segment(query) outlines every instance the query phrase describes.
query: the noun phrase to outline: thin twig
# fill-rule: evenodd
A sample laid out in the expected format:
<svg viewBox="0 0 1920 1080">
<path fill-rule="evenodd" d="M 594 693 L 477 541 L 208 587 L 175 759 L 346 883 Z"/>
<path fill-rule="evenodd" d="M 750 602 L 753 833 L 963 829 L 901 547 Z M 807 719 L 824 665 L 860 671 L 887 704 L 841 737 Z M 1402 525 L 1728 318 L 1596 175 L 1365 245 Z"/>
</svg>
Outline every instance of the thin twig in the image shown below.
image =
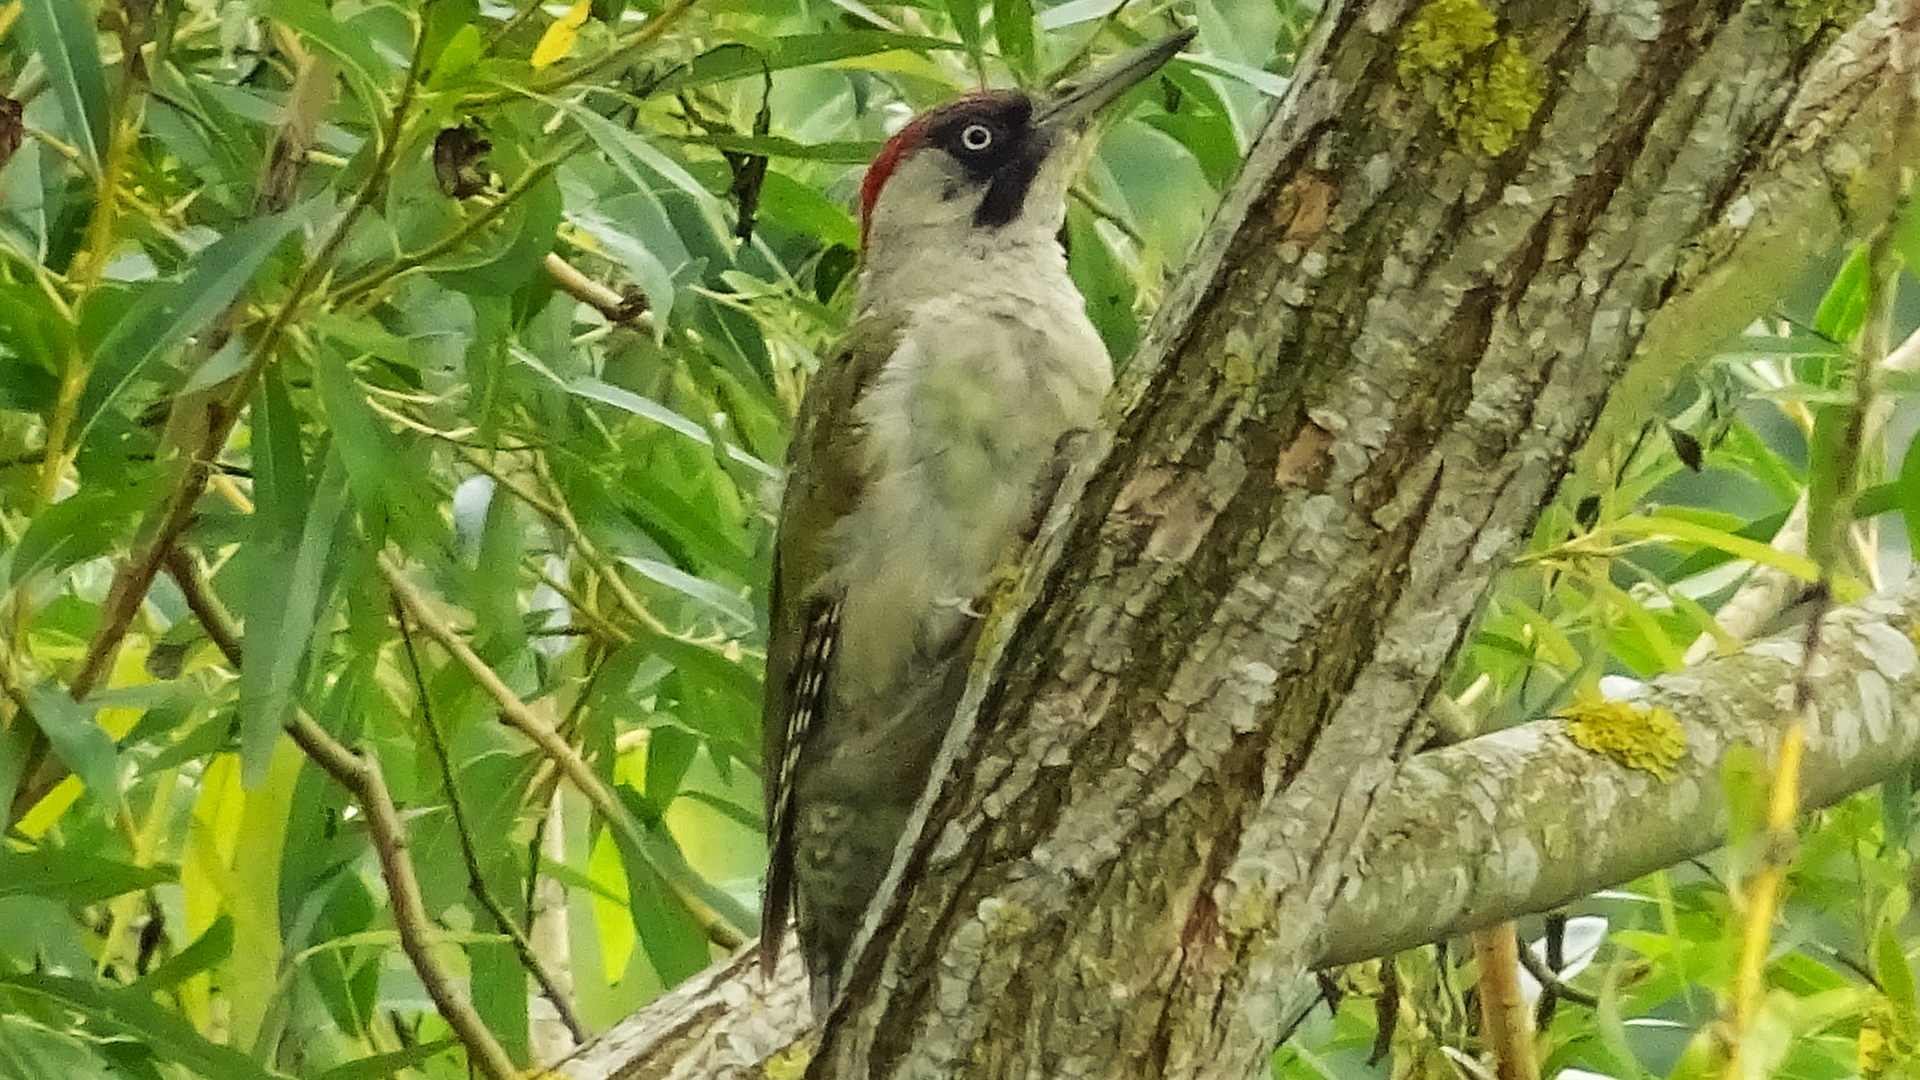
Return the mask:
<svg viewBox="0 0 1920 1080">
<path fill-rule="evenodd" d="M 1590 1009 L 1598 1009 L 1599 997 L 1573 988 L 1554 972 L 1529 948 L 1522 945 L 1517 950 L 1517 956 L 1521 966 L 1543 987 L 1543 992 Z"/>
<path fill-rule="evenodd" d="M 469 889 L 501 930 L 509 937 L 522 963 L 533 976 L 579 1045 L 590 1037 L 573 1010 L 570 1003 L 533 949 L 525 933 L 493 895 L 485 880 L 474 845 L 471 829 L 457 786 L 450 755 L 438 727 L 406 614 L 396 598 L 393 602 L 394 614 L 419 699 L 424 731 L 438 767 L 469 879 Z"/>
<path fill-rule="evenodd" d="M 608 321 L 618 324 L 633 323 L 649 311 L 648 298 L 634 289 L 624 295 L 589 277 L 557 254 L 549 252 L 544 261 L 544 267 L 549 276 L 563 291 L 600 312 Z"/>
<path fill-rule="evenodd" d="M 1532 1016 L 1521 994 L 1518 978 L 1519 953 L 1526 951 L 1519 946 L 1516 925 L 1510 920 L 1475 931 L 1472 937 L 1478 965 L 1478 982 L 1483 1041 L 1493 1054 L 1498 1080 L 1539 1080 L 1539 1062 L 1531 1025 Z"/>
<path fill-rule="evenodd" d="M 169 551 L 164 561 L 165 567 L 180 589 L 190 611 L 232 667 L 237 670 L 242 667 L 242 647 L 238 633 L 224 607 L 213 594 L 191 558 L 183 549 L 176 547 Z"/>
<path fill-rule="evenodd" d="M 390 589 L 407 614 L 466 670 L 495 701 L 502 719 L 543 751 L 637 854 L 646 851 L 644 832 L 617 794 L 594 773 L 578 752 L 551 724 L 534 713 L 433 609 L 384 552 L 377 560 Z M 655 863 L 652 868 L 714 943 L 730 950 L 746 943 L 747 935 L 710 906 L 673 868 Z"/>
<path fill-rule="evenodd" d="M 469 1063 L 491 1080 L 519 1080 L 520 1071 L 468 1001 L 456 994 L 450 979 L 431 953 L 435 929 L 428 916 L 408 849 L 404 828 L 376 760 L 369 754 L 353 754 L 302 710 L 285 729 L 307 756 L 344 786 L 359 802 L 387 887 L 392 915 L 403 949 L 437 1010 L 468 1050 Z"/>
</svg>

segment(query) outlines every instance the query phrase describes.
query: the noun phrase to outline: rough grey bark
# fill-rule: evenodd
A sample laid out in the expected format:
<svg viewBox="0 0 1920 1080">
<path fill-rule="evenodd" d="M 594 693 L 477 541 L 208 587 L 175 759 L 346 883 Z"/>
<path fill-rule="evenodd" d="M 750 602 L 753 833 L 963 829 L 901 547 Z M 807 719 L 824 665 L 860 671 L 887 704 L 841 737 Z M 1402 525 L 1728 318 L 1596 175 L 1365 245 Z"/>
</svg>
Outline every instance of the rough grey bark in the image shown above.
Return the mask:
<svg viewBox="0 0 1920 1080">
<path fill-rule="evenodd" d="M 1354 867 L 1326 912 L 1325 932 L 1312 969 L 1356 961 L 1533 912 L 1707 852 L 1722 843 L 1725 827 L 1720 775 L 1727 750 L 1750 746 L 1770 755 L 1789 719 L 1804 630 L 1796 626 L 1782 636 L 1650 682 L 1641 703 L 1671 710 L 1686 732 L 1687 753 L 1667 781 L 1576 747 L 1558 720 L 1542 720 L 1411 757 L 1382 796 Z M 1823 630 L 1801 780 L 1807 805 L 1825 805 L 1907 767 L 1920 748 L 1920 657 L 1909 634 L 1920 616 L 1920 582 L 1832 613 Z M 789 937 L 779 976 L 770 989 L 759 982 L 750 948 L 610 1031 L 559 1069 L 570 1080 L 738 1077 L 807 1032 L 805 980 Z"/>
<path fill-rule="evenodd" d="M 1493 576 L 1529 532 L 1635 352 L 1684 360 L 1743 323 L 1804 257 L 1885 209 L 1887 132 L 1910 119 L 1913 0 L 1891 0 L 1840 43 L 1802 32 L 1777 3 L 1512 3 L 1497 13 L 1542 77 L 1543 105 L 1513 149 L 1492 157 L 1446 132 L 1420 86 L 1404 86 L 1396 49 L 1421 5 L 1385 0 L 1335 9 L 1191 271 L 1162 312 L 1125 394 L 1117 434 L 1090 466 L 1084 491 L 1055 515 L 1017 601 L 998 614 L 961 723 L 943 754 L 951 767 L 890 897 L 810 1076 L 1249 1076 L 1265 1068 L 1289 991 L 1351 931 L 1331 914 L 1385 865 L 1356 862 L 1418 736 L 1416 719 Z M 1493 910 L 1436 877 L 1420 883 L 1471 914 Z M 1473 882 L 1533 896 L 1509 865 Z M 1492 767 L 1452 791 L 1488 790 Z"/>
<path fill-rule="evenodd" d="M 1669 780 L 1600 759 L 1572 742 L 1559 719 L 1530 723 L 1410 758 L 1384 797 L 1354 870 L 1328 914 L 1316 964 L 1335 965 L 1370 958 L 1554 906 L 1710 851 L 1722 843 L 1727 826 L 1721 768 L 1730 749 L 1750 746 L 1769 760 L 1793 716 L 1793 687 L 1801 662 L 1804 627 L 1652 682 L 1639 702 L 1669 709 L 1687 733 L 1687 754 Z M 1920 613 L 1920 581 L 1830 615 L 1810 678 L 1814 703 L 1805 716 L 1807 742 L 1801 780 L 1804 805 L 1825 806 L 1909 766 L 1920 749 L 1920 663 L 1910 634 Z"/>
</svg>

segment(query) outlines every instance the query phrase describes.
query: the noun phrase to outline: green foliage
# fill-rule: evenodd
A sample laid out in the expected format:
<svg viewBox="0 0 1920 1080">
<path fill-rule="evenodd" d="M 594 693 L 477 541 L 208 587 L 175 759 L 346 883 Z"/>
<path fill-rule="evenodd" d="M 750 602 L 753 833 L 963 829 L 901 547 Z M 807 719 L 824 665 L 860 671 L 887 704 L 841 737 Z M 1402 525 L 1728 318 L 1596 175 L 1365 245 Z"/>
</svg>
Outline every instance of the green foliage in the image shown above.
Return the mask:
<svg viewBox="0 0 1920 1080">
<path fill-rule="evenodd" d="M 770 522 L 789 418 L 811 369 L 848 319 L 859 230 L 847 206 L 861 166 L 906 115 L 990 81 L 1025 84 L 1175 28 L 1163 12 L 1001 0 L 906 7 L 617 0 L 550 6 L 450 0 L 195 0 L 154 4 L 28 0 L 0 7 L 0 93 L 24 103 L 25 141 L 0 167 L 0 783 L 13 802 L 0 870 L 0 1076 L 467 1076 L 469 1065 L 401 945 L 364 804 L 283 734 L 305 723 L 377 766 L 400 811 L 439 962 L 518 1064 L 532 1064 L 555 1026 L 528 987 L 533 957 L 572 971 L 572 1009 L 593 1030 L 714 960 L 754 921 L 761 853 L 758 712 Z M 1238 164 L 1282 40 L 1265 8 L 1204 7 L 1214 26 L 1251 17 L 1267 38 L 1206 72 L 1182 60 L 1114 128 L 1072 207 L 1072 262 L 1113 351 L 1123 358 Z M 585 785 L 500 720 L 520 706 L 586 761 Z M 430 597 L 419 611 L 396 600 L 396 581 Z"/>
</svg>

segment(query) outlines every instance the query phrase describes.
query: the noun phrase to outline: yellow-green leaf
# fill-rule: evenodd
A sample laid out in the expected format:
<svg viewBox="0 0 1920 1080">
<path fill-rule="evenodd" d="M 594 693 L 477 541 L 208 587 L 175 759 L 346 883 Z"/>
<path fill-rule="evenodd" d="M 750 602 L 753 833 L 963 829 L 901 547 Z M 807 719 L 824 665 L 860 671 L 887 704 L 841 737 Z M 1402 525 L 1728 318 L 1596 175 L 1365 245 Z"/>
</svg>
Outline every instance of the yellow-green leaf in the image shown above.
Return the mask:
<svg viewBox="0 0 1920 1080">
<path fill-rule="evenodd" d="M 565 15 L 548 27 L 532 53 L 531 64 L 535 70 L 544 69 L 565 58 L 572 50 L 579 32 L 590 14 L 591 0 L 576 0 Z"/>
</svg>

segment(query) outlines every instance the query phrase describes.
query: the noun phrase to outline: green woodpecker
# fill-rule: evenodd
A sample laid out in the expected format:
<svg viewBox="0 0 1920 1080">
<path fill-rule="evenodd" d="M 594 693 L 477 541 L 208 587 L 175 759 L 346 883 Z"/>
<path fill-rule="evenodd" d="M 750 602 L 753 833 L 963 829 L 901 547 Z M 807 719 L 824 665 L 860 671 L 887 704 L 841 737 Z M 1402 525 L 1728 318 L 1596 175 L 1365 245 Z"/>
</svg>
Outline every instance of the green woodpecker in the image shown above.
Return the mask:
<svg viewBox="0 0 1920 1080">
<path fill-rule="evenodd" d="M 1112 378 L 1110 358 L 1071 279 L 1057 238 L 1094 118 L 1193 39 L 1191 30 L 1141 48 L 1056 95 L 1039 99 L 1014 91 L 982 91 L 919 116 L 890 140 L 868 170 L 861 191 L 862 260 L 854 327 L 811 380 L 791 444 L 775 559 L 764 713 L 770 865 L 763 901 L 762 963 L 770 973 L 792 906 L 819 1020 L 832 1004 L 863 915 L 883 879 L 964 687 L 983 598 L 996 568 L 1037 522 L 1062 437 L 1093 426 Z"/>
</svg>

